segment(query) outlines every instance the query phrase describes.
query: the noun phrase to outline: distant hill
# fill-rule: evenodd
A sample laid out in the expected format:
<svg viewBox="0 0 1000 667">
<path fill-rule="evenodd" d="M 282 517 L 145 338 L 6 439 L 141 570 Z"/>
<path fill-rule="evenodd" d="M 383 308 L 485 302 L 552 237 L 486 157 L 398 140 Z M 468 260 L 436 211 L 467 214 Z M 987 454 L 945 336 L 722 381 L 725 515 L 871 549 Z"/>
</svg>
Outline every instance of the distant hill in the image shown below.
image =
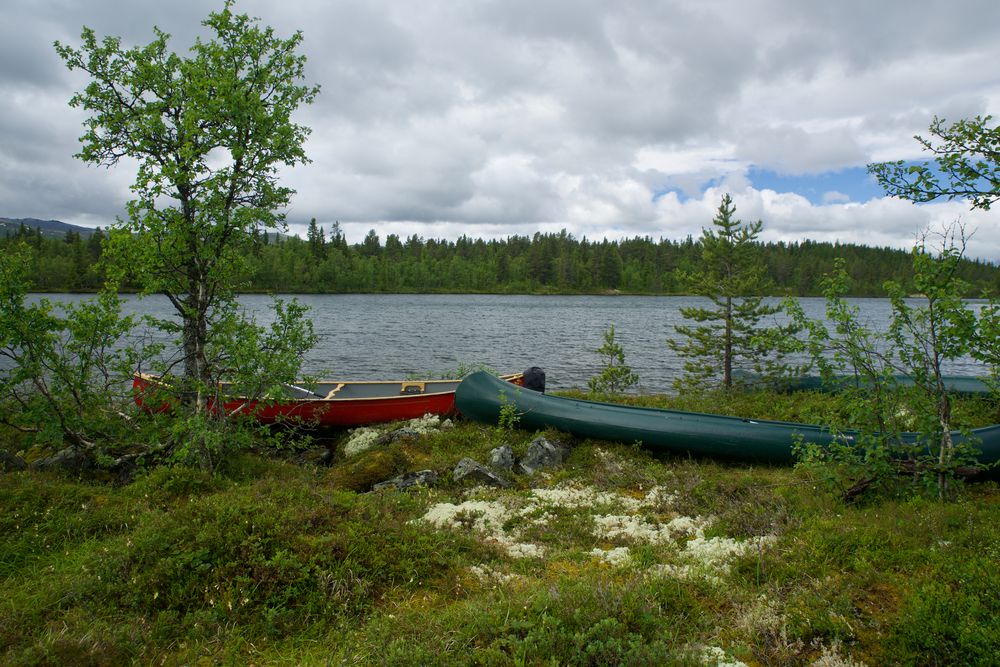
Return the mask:
<svg viewBox="0 0 1000 667">
<path fill-rule="evenodd" d="M 32 218 L 0 218 L 0 238 L 15 234 L 22 224 L 31 230 L 40 229 L 43 237 L 60 239 L 64 238 L 66 233 L 70 231 L 76 232 L 83 239 L 87 239 L 94 233 L 95 229 L 71 224 L 56 220 L 44 220 Z M 274 241 L 277 236 L 284 240 L 290 236 L 274 232 L 268 232 L 268 241 Z"/>
<path fill-rule="evenodd" d="M 68 231 L 76 232 L 83 238 L 89 238 L 96 231 L 92 228 L 75 225 L 56 220 L 45 220 L 30 218 L 13 219 L 9 218 L 0 218 L 0 236 L 12 235 L 17 232 L 22 224 L 31 230 L 40 229 L 43 236 L 46 237 L 62 239 Z"/>
</svg>

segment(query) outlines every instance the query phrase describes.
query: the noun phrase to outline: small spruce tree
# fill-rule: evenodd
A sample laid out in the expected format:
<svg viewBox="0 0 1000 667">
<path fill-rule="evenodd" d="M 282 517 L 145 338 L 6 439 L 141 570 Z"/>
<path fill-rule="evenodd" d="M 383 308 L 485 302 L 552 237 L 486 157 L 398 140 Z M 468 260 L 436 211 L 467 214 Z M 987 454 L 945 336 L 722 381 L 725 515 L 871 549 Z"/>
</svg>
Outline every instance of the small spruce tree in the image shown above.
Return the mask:
<svg viewBox="0 0 1000 667">
<path fill-rule="evenodd" d="M 600 374 L 591 378 L 588 384 L 591 392 L 599 392 L 618 393 L 634 386 L 639 382 L 639 376 L 625 363 L 624 350 L 615 340 L 615 329 L 613 323 L 604 333 L 604 344 L 596 350 L 603 360 L 603 367 Z"/>
<path fill-rule="evenodd" d="M 762 318 L 782 311 L 780 306 L 765 304 L 762 296 L 770 286 L 757 240 L 763 225 L 761 221 L 746 223 L 734 218 L 735 209 L 730 194 L 725 194 L 713 222 L 714 229 L 704 229 L 701 238 L 701 264 L 699 269 L 681 277 L 688 292 L 711 299 L 712 307 L 683 307 L 679 310 L 685 319 L 693 321 L 694 325 L 679 325 L 674 328 L 683 338 L 668 340 L 669 347 L 685 358 L 684 375 L 676 381 L 679 388 L 701 387 L 719 383 L 728 389 L 734 385 L 734 370 L 739 368 L 771 376 L 787 370 L 780 362 L 783 341 L 791 331 L 787 328 L 758 326 Z"/>
</svg>

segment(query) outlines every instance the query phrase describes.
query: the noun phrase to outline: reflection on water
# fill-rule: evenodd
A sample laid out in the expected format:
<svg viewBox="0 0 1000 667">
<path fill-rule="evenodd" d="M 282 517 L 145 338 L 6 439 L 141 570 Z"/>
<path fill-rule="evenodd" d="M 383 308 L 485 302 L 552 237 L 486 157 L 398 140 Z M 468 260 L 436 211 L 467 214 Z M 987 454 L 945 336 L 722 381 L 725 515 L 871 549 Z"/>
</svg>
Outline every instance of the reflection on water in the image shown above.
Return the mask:
<svg viewBox="0 0 1000 667">
<path fill-rule="evenodd" d="M 691 297 L 437 295 L 302 295 L 296 298 L 309 307 L 319 342 L 305 357 L 303 372 L 326 379 L 398 379 L 410 376 L 445 373 L 463 366 L 482 364 L 502 372 L 519 371 L 534 365 L 544 368 L 550 388 L 585 387 L 588 379 L 599 371 L 600 361 L 594 350 L 601 345 L 603 331 L 613 323 L 629 364 L 640 375 L 642 391 L 669 391 L 672 381 L 681 371 L 683 362 L 664 342 L 675 334 L 674 325 L 682 323 L 679 307 L 707 304 L 707 300 Z M 884 328 L 890 311 L 888 299 L 852 299 L 871 328 Z M 125 297 L 128 311 L 167 318 L 173 311 L 164 297 Z M 270 297 L 250 294 L 239 299 L 261 324 L 270 322 Z M 982 374 L 982 366 L 970 359 L 950 366 L 951 374 Z M 803 298 L 803 308 L 811 317 L 823 317 L 824 301 L 819 298 Z M 76 295 L 49 295 L 49 299 L 75 301 L 89 297 Z"/>
</svg>

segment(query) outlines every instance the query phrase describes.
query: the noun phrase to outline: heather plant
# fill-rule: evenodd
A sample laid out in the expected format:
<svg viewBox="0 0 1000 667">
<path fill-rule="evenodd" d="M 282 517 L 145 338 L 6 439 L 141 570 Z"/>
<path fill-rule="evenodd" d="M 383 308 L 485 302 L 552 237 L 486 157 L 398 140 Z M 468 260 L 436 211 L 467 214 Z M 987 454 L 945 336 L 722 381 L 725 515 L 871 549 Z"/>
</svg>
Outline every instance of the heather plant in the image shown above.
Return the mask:
<svg viewBox="0 0 1000 667">
<path fill-rule="evenodd" d="M 834 651 L 849 664 L 951 664 L 970 655 L 993 656 L 997 650 L 994 556 L 1000 522 L 995 485 L 969 485 L 955 504 L 915 498 L 845 505 L 816 490 L 817 478 L 785 467 L 731 464 L 666 456 L 626 445 L 582 440 L 562 467 L 508 489 L 438 485 L 403 491 L 352 492 L 347 471 L 293 465 L 246 452 L 226 457 L 212 474 L 189 466 L 150 468 L 129 485 L 117 487 L 33 472 L 0 475 L 0 600 L 0 661 L 4 664 L 246 663 L 461 664 L 605 664 L 811 664 Z M 462 456 L 483 456 L 492 445 L 479 425 L 459 422 L 455 428 L 392 444 L 408 462 L 403 470 L 452 468 Z M 797 419 L 798 396 L 760 393 L 754 416 Z M 379 450 L 362 453 L 338 466 L 386 453 Z M 507 548 L 506 538 L 543 549 Z M 811 398 L 837 404 L 840 397 L 816 394 Z"/>
</svg>

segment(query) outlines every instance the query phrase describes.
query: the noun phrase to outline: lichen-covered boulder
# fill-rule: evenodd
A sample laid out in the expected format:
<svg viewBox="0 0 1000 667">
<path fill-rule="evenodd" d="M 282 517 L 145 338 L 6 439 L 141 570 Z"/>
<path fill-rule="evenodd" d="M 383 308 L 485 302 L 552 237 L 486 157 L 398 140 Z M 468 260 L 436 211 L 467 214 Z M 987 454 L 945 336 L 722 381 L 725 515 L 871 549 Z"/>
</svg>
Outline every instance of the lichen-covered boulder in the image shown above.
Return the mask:
<svg viewBox="0 0 1000 667">
<path fill-rule="evenodd" d="M 438 476 L 436 472 L 432 470 L 420 470 L 422 471 L 408 472 L 386 481 L 372 485 L 372 491 L 377 491 L 389 488 L 404 489 L 416 486 L 431 486 L 436 483 Z"/>
<path fill-rule="evenodd" d="M 515 461 L 512 449 L 508 443 L 491 450 L 490 455 L 490 467 L 500 470 L 505 470 L 509 471 L 513 469 Z"/>
<path fill-rule="evenodd" d="M 471 481 L 480 484 L 498 487 L 509 487 L 511 483 L 485 466 L 470 458 L 467 457 L 460 460 L 453 471 L 453 479 L 457 482 Z"/>
<path fill-rule="evenodd" d="M 330 470 L 329 477 L 335 486 L 357 492 L 364 492 L 372 489 L 373 485 L 394 477 L 411 466 L 412 462 L 407 459 L 403 453 L 394 448 L 366 452 L 362 455 L 353 457 L 335 465 Z"/>
<path fill-rule="evenodd" d="M 43 471 L 58 470 L 73 473 L 77 473 L 94 468 L 94 461 L 89 453 L 78 448 L 68 447 L 50 456 L 36 460 L 31 467 L 36 470 Z"/>
<path fill-rule="evenodd" d="M 21 457 L 0 448 L 0 471 L 7 472 L 13 472 L 22 471 L 27 469 L 27 463 Z"/>
<path fill-rule="evenodd" d="M 520 469 L 525 473 L 530 475 L 540 469 L 560 465 L 568 456 L 570 450 L 559 442 L 552 442 L 543 436 L 539 436 L 530 443 L 526 454 L 519 463 Z"/>
</svg>

